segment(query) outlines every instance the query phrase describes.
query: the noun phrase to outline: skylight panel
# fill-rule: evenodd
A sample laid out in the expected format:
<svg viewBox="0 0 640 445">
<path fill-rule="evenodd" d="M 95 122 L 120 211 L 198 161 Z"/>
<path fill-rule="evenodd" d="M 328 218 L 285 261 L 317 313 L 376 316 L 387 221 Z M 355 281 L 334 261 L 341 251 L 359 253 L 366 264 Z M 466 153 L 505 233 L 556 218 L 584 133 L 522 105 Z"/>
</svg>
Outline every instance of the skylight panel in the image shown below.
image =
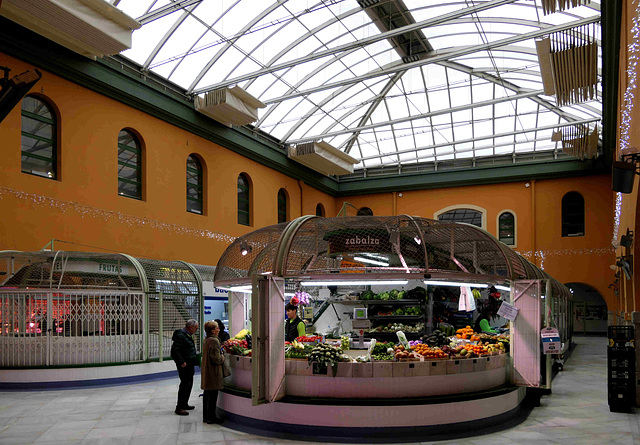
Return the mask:
<svg viewBox="0 0 640 445">
<path fill-rule="evenodd" d="M 220 12 L 224 14 L 223 19 L 216 24 L 216 29 L 223 35 L 227 37 L 232 37 L 241 34 L 241 31 L 263 11 L 263 8 L 257 6 L 258 2 L 237 1 L 235 2 L 227 2 L 223 11 Z M 262 2 L 262 6 L 266 5 Z"/>
<path fill-rule="evenodd" d="M 471 94 L 473 98 L 473 102 L 476 103 L 492 100 L 494 97 L 494 84 L 480 79 L 474 78 L 472 85 L 472 89 Z"/>
<path fill-rule="evenodd" d="M 519 114 L 517 119 L 518 123 L 518 127 L 522 129 L 531 129 L 536 127 L 536 114 L 532 113 L 530 114 Z"/>
<path fill-rule="evenodd" d="M 152 5 L 156 3 L 156 0 L 122 0 L 118 3 L 117 8 L 131 17 L 136 18 L 141 16 L 147 12 Z"/>
<path fill-rule="evenodd" d="M 313 29 L 319 24 L 326 22 L 335 20 L 335 15 L 324 3 L 316 3 L 316 6 L 311 9 L 308 6 L 308 2 L 305 1 L 305 7 L 301 4 L 296 5 L 295 1 L 292 7 L 291 0 L 284 5 L 288 10 L 295 13 L 296 20 L 298 20 L 306 29 Z M 311 11 L 307 13 L 306 11 Z M 303 2 L 296 2 L 301 3 Z"/>
<path fill-rule="evenodd" d="M 279 98 L 284 96 L 290 92 L 291 86 L 282 81 L 279 76 L 283 73 L 277 72 L 273 73 L 266 74 L 260 77 L 260 79 L 265 81 L 268 86 L 268 90 L 262 95 L 260 97 L 263 102 L 265 101 L 269 102 L 270 99 L 275 98 Z M 288 102 L 290 99 L 281 101 L 284 103 Z"/>
<path fill-rule="evenodd" d="M 514 150 L 517 153 L 523 153 L 530 152 L 534 150 L 534 143 L 532 142 L 524 142 L 520 141 L 515 145 Z"/>
<path fill-rule="evenodd" d="M 373 54 L 366 52 L 363 50 L 359 50 L 345 55 L 340 60 L 340 62 L 350 69 L 356 77 L 367 74 L 379 67 L 380 60 L 376 60 L 376 65 L 372 70 L 371 64 L 367 63 L 372 59 Z M 384 60 L 385 56 L 391 55 L 387 50 L 379 56 Z M 388 56 L 386 60 L 392 61 Z"/>
<path fill-rule="evenodd" d="M 490 136 L 494 134 L 494 128 L 492 120 L 490 120 L 491 115 L 485 115 L 483 120 L 477 120 L 473 122 L 474 130 L 474 137 L 481 137 Z"/>
<path fill-rule="evenodd" d="M 416 163 L 417 161 L 415 152 L 412 152 L 408 153 L 403 153 L 398 155 L 398 158 L 402 164 Z"/>
<path fill-rule="evenodd" d="M 497 155 L 509 155 L 514 153 L 514 144 L 512 143 L 507 143 L 509 144 L 498 146 L 497 145 L 494 149 L 494 154 Z"/>
<path fill-rule="evenodd" d="M 417 22 L 422 21 L 436 17 L 439 17 L 449 13 L 457 12 L 463 7 L 460 2 L 453 2 L 449 3 L 440 1 L 431 3 L 430 5 L 426 5 L 424 0 L 405 0 L 404 2 L 408 10 L 410 10 L 412 15 Z"/>
<path fill-rule="evenodd" d="M 259 69 L 260 65 L 249 59 L 241 52 L 237 49 L 232 47 L 226 50 L 217 60 L 215 65 L 216 69 L 208 69 L 196 88 L 204 87 L 214 85 L 231 77 L 234 77 L 248 72 L 252 69 Z M 235 67 L 241 62 L 243 70 L 241 71 Z"/>
<path fill-rule="evenodd" d="M 471 109 L 466 109 L 468 110 L 464 110 L 451 113 L 451 120 L 455 123 L 460 123 L 467 124 L 471 122 L 472 122 Z M 459 135 L 456 135 L 456 139 L 460 139 Z"/>
<path fill-rule="evenodd" d="M 324 128 L 329 124 L 334 122 L 324 113 L 320 111 L 316 111 L 313 115 L 304 118 L 304 119 L 301 123 L 300 120 L 292 119 L 291 124 L 298 126 L 289 138 L 292 139 L 302 139 L 310 136 L 315 137 L 320 135 L 323 133 L 317 130 Z M 320 124 L 321 120 L 325 122 L 325 125 Z"/>
<path fill-rule="evenodd" d="M 473 151 L 462 151 L 456 153 L 456 158 L 461 159 L 465 159 L 474 158 L 476 155 L 477 154 Z"/>
<path fill-rule="evenodd" d="M 293 118 L 291 115 L 291 110 L 296 107 L 298 103 L 305 99 L 297 98 L 289 101 L 268 107 L 268 118 L 263 121 L 261 127 L 262 128 L 269 133 L 279 138 L 282 138 L 293 123 Z"/>
<path fill-rule="evenodd" d="M 392 97 L 387 97 L 384 102 L 385 104 L 385 108 L 389 116 L 387 117 L 390 119 L 396 119 L 405 118 L 411 115 L 408 112 L 406 100 L 405 96 L 396 96 Z"/>
<path fill-rule="evenodd" d="M 132 48 L 121 53 L 121 54 L 138 63 L 143 64 L 154 49 L 162 36 L 169 30 L 175 20 L 167 18 L 165 19 L 157 20 L 149 23 L 134 31 L 132 35 Z"/>
<path fill-rule="evenodd" d="M 436 111 L 450 108 L 449 97 L 449 93 L 445 90 L 431 90 L 428 92 L 429 96 L 429 103 L 432 111 Z"/>
<path fill-rule="evenodd" d="M 455 159 L 455 154 L 451 154 L 448 153 L 444 154 L 437 154 L 437 157 L 438 161 L 451 160 Z"/>
<path fill-rule="evenodd" d="M 558 123 L 562 119 L 559 119 L 557 114 L 549 112 L 541 109 L 537 116 L 537 126 L 541 127 L 550 125 L 554 125 Z"/>
<path fill-rule="evenodd" d="M 160 49 L 157 54 L 151 62 L 151 66 L 158 62 L 171 58 L 177 55 L 184 55 L 191 47 L 195 45 L 199 37 L 206 31 L 206 27 L 199 21 L 191 17 L 187 17 L 178 28 L 174 30 L 171 36 Z"/>
</svg>

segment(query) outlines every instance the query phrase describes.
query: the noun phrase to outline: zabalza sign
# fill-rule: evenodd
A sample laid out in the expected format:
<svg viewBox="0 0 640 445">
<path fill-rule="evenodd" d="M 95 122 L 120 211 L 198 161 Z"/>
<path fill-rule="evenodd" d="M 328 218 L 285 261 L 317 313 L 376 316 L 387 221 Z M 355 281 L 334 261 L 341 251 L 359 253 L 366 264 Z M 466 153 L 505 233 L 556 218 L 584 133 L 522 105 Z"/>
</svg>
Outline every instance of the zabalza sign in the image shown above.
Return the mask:
<svg viewBox="0 0 640 445">
<path fill-rule="evenodd" d="M 391 245 L 388 231 L 382 230 L 340 230 L 325 234 L 324 239 L 329 242 L 328 250 L 328 254 L 333 255 L 331 254 L 358 252 L 391 252 Z"/>
</svg>

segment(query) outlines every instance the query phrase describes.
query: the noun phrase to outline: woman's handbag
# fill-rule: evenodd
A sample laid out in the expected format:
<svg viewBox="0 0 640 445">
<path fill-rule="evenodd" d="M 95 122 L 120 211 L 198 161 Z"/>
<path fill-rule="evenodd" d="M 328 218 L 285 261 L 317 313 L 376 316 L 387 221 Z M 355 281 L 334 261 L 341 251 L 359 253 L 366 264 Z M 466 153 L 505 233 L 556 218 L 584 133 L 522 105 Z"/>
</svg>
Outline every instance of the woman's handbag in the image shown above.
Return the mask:
<svg viewBox="0 0 640 445">
<path fill-rule="evenodd" d="M 227 377 L 231 375 L 231 371 L 229 366 L 226 360 L 222 363 L 223 377 Z"/>
</svg>

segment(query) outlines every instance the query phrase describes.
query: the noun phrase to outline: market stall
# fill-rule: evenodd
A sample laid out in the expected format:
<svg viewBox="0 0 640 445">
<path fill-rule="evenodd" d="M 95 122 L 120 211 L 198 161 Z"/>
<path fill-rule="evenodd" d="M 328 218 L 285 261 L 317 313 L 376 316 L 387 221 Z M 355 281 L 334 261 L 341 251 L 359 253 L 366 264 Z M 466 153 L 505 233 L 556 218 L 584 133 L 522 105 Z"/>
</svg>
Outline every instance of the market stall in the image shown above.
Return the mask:
<svg viewBox="0 0 640 445">
<path fill-rule="evenodd" d="M 218 406 L 232 422 L 275 431 L 299 432 L 311 426 L 317 435 L 392 434 L 400 428 L 427 431 L 465 425 L 489 425 L 519 414 L 526 386 L 544 387 L 539 329 L 548 323 L 545 303 L 557 298 L 567 298 L 562 285 L 484 231 L 473 226 L 406 216 L 394 217 L 357 217 L 323 218 L 307 216 L 288 223 L 261 229 L 237 239 L 223 254 L 216 269 L 215 285 L 231 289 L 231 334 L 249 326 L 226 346 L 232 372 Z M 457 326 L 434 319 L 434 298 L 447 287 L 457 288 L 459 308 L 471 313 L 481 290 L 503 288 L 504 302 L 517 312 L 506 334 L 475 332 L 469 324 Z M 293 296 L 311 296 L 326 306 L 340 304 L 342 313 L 352 314 L 331 330 L 318 319 L 312 329 L 323 337 L 304 336 L 287 345 L 283 339 L 284 304 Z M 250 293 L 250 298 L 237 298 L 240 292 Z M 333 307 L 333 312 L 340 319 L 340 312 Z M 552 298 L 541 299 L 541 292 Z M 295 415 L 302 411 L 313 415 Z"/>
</svg>

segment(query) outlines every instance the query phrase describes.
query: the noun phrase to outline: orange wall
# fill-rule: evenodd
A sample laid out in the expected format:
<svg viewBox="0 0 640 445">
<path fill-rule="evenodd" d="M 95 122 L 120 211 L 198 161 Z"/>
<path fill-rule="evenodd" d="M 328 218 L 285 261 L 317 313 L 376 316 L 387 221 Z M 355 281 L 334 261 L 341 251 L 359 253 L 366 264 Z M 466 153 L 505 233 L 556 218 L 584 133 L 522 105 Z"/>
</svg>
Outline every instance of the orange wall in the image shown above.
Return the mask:
<svg viewBox="0 0 640 445">
<path fill-rule="evenodd" d="M 39 250 L 52 239 L 64 240 L 55 244 L 56 249 L 124 252 L 134 256 L 215 265 L 220 255 L 235 237 L 277 222 L 277 192 L 282 187 L 288 191 L 290 209 L 289 220 L 304 214 L 315 214 L 316 205 L 322 202 L 327 217 L 336 216 L 346 201 L 355 207 L 370 207 L 376 215 L 408 214 L 431 218 L 447 206 L 468 205 L 486 210 L 486 230 L 496 236 L 498 214 L 508 209 L 517 216 L 517 250 L 562 282 L 579 282 L 591 285 L 603 295 L 611 308 L 614 294 L 607 286 L 613 279 L 609 266 L 615 259 L 611 248 L 613 204 L 609 175 L 554 180 L 543 180 L 524 182 L 459 187 L 391 193 L 334 198 L 309 186 L 162 121 L 45 72 L 33 91 L 51 100 L 59 112 L 60 123 L 61 169 L 58 181 L 20 173 L 20 110 L 17 106 L 0 124 L 3 155 L 0 159 L 0 250 L 11 249 L 26 251 Z M 133 128 L 141 137 L 145 151 L 145 195 L 143 201 L 117 196 L 117 135 L 122 128 Z M 193 152 L 202 158 L 206 175 L 205 216 L 186 212 L 186 158 Z M 584 237 L 562 238 L 560 205 L 563 194 L 574 190 L 581 192 L 586 202 L 586 233 Z M 253 226 L 237 225 L 236 180 L 241 171 L 250 176 L 253 187 Z M 12 68 L 12 75 L 34 68 L 0 53 L 0 65 Z M 353 207 L 347 207 L 347 215 L 355 214 Z"/>
<path fill-rule="evenodd" d="M 397 197 L 396 208 L 397 213 L 432 218 L 445 208 L 452 206 L 467 206 L 486 210 L 486 230 L 497 237 L 497 220 L 500 213 L 508 209 L 516 215 L 516 250 L 562 283 L 578 282 L 592 285 L 605 299 L 610 309 L 616 305 L 614 293 L 608 286 L 615 279 L 609 266 L 616 261 L 611 242 L 613 231 L 613 206 L 610 175 L 532 181 L 502 184 L 467 186 L 429 190 L 402 192 L 402 197 Z M 579 191 L 585 199 L 585 236 L 575 237 L 562 237 L 561 201 L 563 196 L 570 191 Z M 391 215 L 394 207 L 392 192 L 374 195 L 352 196 L 339 200 L 339 207 L 345 201 L 357 208 L 370 207 L 375 215 Z M 355 210 L 349 206 L 350 215 L 355 214 Z"/>
<path fill-rule="evenodd" d="M 301 215 L 301 189 L 304 212 L 315 214 L 316 203 L 322 203 L 330 216 L 335 213 L 333 198 L 266 167 L 162 121 L 45 72 L 33 91 L 48 99 L 59 111 L 61 168 L 57 181 L 22 173 L 20 155 L 20 106 L 16 107 L 0 124 L 3 155 L 0 159 L 0 211 L 3 216 L 0 226 L 0 249 L 39 250 L 53 238 L 86 246 L 56 243 L 56 249 L 110 250 L 154 259 L 178 259 L 200 264 L 214 264 L 232 239 L 256 228 L 277 223 L 277 192 L 284 187 L 289 195 L 290 219 Z M 122 128 L 132 128 L 140 135 L 144 148 L 144 201 L 119 196 L 117 192 L 117 136 Z M 203 159 L 206 173 L 205 216 L 186 212 L 186 159 L 193 152 Z M 237 224 L 237 177 L 242 172 L 247 173 L 253 184 L 253 228 Z M 10 67 L 14 76 L 33 67 L 0 53 L 0 65 Z"/>
</svg>

